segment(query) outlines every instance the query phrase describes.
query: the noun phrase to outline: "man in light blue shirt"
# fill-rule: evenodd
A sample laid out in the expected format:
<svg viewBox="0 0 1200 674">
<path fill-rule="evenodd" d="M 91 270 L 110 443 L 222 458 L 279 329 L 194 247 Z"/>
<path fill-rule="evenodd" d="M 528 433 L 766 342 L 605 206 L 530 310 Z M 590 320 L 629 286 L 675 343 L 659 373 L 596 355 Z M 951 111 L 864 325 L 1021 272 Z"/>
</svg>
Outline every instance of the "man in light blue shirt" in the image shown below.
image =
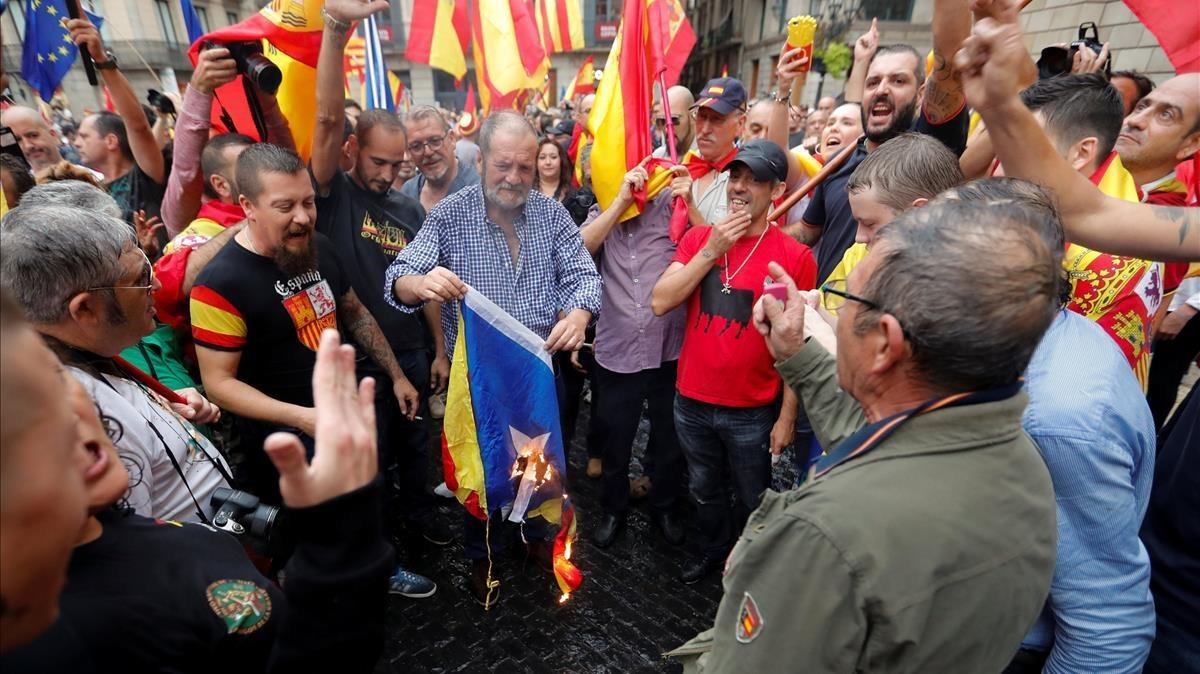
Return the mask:
<svg viewBox="0 0 1200 674">
<path fill-rule="evenodd" d="M 1150 588 L 1150 561 L 1138 534 L 1148 504 L 1154 470 L 1155 424 L 1140 387 L 1122 353 L 1098 326 L 1081 316 L 1062 309 L 1045 334 L 1026 371 L 1025 379 L 1029 402 L 1022 419 L 1023 428 L 1035 441 L 1049 470 L 1055 490 L 1058 536 L 1056 565 L 1046 606 L 1004 674 L 1101 672 L 1117 674 L 1141 672 L 1155 634 L 1155 613 Z M 1045 211 L 1046 230 L 1038 233 L 1053 250 L 1061 252 L 1065 249 L 1061 224 L 1046 193 L 1029 182 L 1007 179 L 976 180 L 942 194 L 936 200 L 987 201 L 1000 208 L 1030 208 Z"/>
</svg>

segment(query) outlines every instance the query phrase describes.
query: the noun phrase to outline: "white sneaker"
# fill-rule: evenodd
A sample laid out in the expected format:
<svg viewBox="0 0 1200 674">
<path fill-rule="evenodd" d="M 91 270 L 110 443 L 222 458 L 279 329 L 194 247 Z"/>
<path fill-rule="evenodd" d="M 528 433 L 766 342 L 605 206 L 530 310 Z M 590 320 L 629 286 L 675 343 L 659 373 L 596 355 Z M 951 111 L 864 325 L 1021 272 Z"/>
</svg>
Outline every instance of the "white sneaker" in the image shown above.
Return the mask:
<svg viewBox="0 0 1200 674">
<path fill-rule="evenodd" d="M 455 498 L 454 492 L 450 491 L 445 482 L 443 482 L 436 486 L 434 490 L 434 494 L 446 498 Z"/>
<path fill-rule="evenodd" d="M 441 419 L 444 417 L 446 406 L 446 395 L 444 392 L 430 397 L 428 403 L 431 416 L 435 419 Z"/>
</svg>

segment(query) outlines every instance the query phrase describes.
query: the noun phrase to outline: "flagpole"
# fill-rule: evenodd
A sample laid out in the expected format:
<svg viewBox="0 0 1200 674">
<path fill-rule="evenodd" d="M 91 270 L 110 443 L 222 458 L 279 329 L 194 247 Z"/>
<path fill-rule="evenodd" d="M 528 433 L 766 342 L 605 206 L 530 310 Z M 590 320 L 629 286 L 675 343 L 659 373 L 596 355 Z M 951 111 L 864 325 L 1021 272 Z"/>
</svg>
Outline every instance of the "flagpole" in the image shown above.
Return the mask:
<svg viewBox="0 0 1200 674">
<path fill-rule="evenodd" d="M 659 83 L 667 133 L 668 153 L 672 163 L 678 163 L 678 153 L 676 145 L 676 137 L 667 90 L 665 71 L 659 72 Z"/>
<path fill-rule="evenodd" d="M 845 149 L 831 159 L 811 178 L 795 191 L 784 198 L 767 216 L 768 221 L 773 221 L 785 214 L 801 199 L 824 181 L 830 175 L 838 170 L 853 153 L 858 141 L 861 135 L 853 141 L 845 145 Z"/>
<path fill-rule="evenodd" d="M 78 46 L 80 58 L 83 64 L 89 85 L 94 87 L 99 85 L 99 81 L 93 60 L 86 45 L 82 44 Z M 67 5 L 68 13 L 71 19 L 82 19 L 82 10 L 78 0 L 68 0 Z"/>
</svg>

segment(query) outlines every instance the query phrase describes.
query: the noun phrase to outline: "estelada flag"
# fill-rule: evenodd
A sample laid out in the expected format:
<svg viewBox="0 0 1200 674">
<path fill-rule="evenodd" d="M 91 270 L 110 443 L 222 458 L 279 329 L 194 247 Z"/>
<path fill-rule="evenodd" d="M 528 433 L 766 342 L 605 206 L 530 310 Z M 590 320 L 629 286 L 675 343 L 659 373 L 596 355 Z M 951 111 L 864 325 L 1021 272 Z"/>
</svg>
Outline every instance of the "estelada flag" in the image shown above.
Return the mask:
<svg viewBox="0 0 1200 674">
<path fill-rule="evenodd" d="M 1179 74 L 1200 71 L 1200 10 L 1194 2 L 1171 0 L 1124 0 L 1125 4 L 1146 28 L 1155 36 L 1166 55 Z"/>
<path fill-rule="evenodd" d="M 424 63 L 449 73 L 458 81 L 468 72 L 465 58 L 470 31 L 467 15 L 466 0 L 414 0 L 409 38 L 405 53 L 406 58 L 415 62 Z"/>
<path fill-rule="evenodd" d="M 288 120 L 298 154 L 306 161 L 310 155 L 316 108 L 316 68 L 323 28 L 320 12 L 324 0 L 272 0 L 260 12 L 237 24 L 208 33 L 192 44 L 189 55 L 194 65 L 197 60 L 201 45 L 208 41 L 220 44 L 261 40 L 264 54 L 282 71 L 282 83 L 275 97 L 284 117 Z M 253 120 L 243 84 L 243 77 L 239 76 L 234 81 L 216 89 L 212 116 L 213 127 L 219 132 L 236 131 L 264 141 Z"/>
<path fill-rule="evenodd" d="M 574 518 L 566 492 L 566 465 L 552 362 L 541 338 L 474 289 L 469 289 L 465 298 L 459 302 L 457 335 L 454 347 L 443 432 L 443 461 L 445 482 L 470 514 L 484 521 L 498 514 L 504 519 L 518 522 L 537 516 L 561 527 L 554 562 L 555 575 L 565 595 L 577 588 L 582 578 L 569 561 L 569 544 L 574 535 Z"/>
<path fill-rule="evenodd" d="M 610 52 L 587 124 L 594 141 L 591 156 L 592 185 L 600 206 L 606 209 L 616 197 L 625 174 L 651 155 L 650 128 L 652 88 L 662 79 L 668 87 L 676 82 L 695 42 L 695 36 L 678 0 L 625 0 L 621 25 Z M 645 165 L 650 178 L 644 191 L 619 218 L 624 221 L 639 214 L 647 201 L 669 186 L 673 178 L 668 160 L 652 159 Z M 687 224 L 687 208 L 678 199 L 671 220 L 671 238 L 677 242 Z"/>
</svg>

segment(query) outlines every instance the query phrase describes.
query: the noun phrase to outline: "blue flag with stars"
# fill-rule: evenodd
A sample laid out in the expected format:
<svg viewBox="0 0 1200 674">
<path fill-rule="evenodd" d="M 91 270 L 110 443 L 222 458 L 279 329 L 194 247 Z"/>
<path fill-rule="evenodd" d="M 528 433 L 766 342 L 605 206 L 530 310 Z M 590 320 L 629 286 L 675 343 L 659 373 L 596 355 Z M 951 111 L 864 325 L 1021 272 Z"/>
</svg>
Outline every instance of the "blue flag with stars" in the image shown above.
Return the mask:
<svg viewBox="0 0 1200 674">
<path fill-rule="evenodd" d="M 22 76 L 39 94 L 42 99 L 49 102 L 63 79 L 78 57 L 78 49 L 71 40 L 65 24 L 69 17 L 65 0 L 25 0 L 26 19 L 21 71 Z M 87 16 L 96 27 L 100 27 L 103 18 L 87 11 Z"/>
</svg>

